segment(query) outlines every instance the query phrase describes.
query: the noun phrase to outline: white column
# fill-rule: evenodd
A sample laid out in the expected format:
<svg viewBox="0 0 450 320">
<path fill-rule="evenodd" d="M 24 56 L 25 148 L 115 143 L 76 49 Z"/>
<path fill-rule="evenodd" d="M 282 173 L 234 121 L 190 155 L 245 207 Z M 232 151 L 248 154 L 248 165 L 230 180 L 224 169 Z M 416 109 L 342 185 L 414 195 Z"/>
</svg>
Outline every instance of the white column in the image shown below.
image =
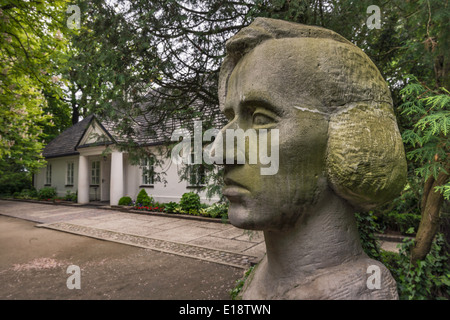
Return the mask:
<svg viewBox="0 0 450 320">
<path fill-rule="evenodd" d="M 84 156 L 80 155 L 79 157 L 78 172 L 78 196 L 77 194 L 78 203 L 82 204 L 89 203 L 89 167 L 88 160 L 87 156 Z"/>
<path fill-rule="evenodd" d="M 117 205 L 121 197 L 123 197 L 124 186 L 123 175 L 123 153 L 118 151 L 113 151 L 111 154 L 111 168 L 110 191 L 110 205 Z"/>
</svg>

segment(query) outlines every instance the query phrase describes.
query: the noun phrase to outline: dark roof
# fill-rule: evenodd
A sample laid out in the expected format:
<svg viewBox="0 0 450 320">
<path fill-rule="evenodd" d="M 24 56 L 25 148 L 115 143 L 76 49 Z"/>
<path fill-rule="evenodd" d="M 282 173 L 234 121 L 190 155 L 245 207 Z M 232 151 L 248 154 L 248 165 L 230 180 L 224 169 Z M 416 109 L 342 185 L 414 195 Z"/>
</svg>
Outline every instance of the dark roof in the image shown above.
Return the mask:
<svg viewBox="0 0 450 320">
<path fill-rule="evenodd" d="M 62 132 L 61 134 L 47 144 L 43 151 L 43 157 L 48 158 L 66 156 L 79 154 L 76 148 L 80 140 L 94 117 L 92 114 L 71 127 Z"/>
<path fill-rule="evenodd" d="M 79 147 L 87 147 L 90 145 L 80 146 L 79 144 L 81 139 L 94 118 L 98 122 L 110 137 L 116 142 L 125 142 L 123 138 L 115 130 L 116 125 L 114 122 L 105 120 L 100 121 L 96 116 L 90 115 L 84 119 L 63 132 L 53 140 L 44 148 L 43 155 L 46 158 L 60 157 L 80 154 L 76 149 Z M 153 145 L 162 144 L 169 141 L 174 130 L 181 127 L 185 127 L 186 121 L 193 122 L 193 119 L 186 120 L 170 118 L 165 121 L 163 125 L 156 126 L 152 126 L 151 134 L 147 133 L 148 126 L 146 116 L 138 116 L 135 120 L 135 133 L 132 138 L 136 143 L 143 146 L 148 145 Z M 221 114 L 214 115 L 210 114 L 206 116 L 214 119 L 212 122 L 215 127 L 221 128 L 226 122 L 225 117 Z"/>
</svg>

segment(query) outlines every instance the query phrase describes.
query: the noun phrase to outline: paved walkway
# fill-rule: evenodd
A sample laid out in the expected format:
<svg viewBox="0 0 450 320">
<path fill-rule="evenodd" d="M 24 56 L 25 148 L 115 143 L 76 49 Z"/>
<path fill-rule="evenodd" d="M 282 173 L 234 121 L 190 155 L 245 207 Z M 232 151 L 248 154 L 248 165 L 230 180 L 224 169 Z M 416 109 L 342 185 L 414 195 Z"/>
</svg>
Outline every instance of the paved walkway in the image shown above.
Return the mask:
<svg viewBox="0 0 450 320">
<path fill-rule="evenodd" d="M 245 269 L 261 260 L 265 253 L 265 245 L 262 232 L 246 231 L 214 219 L 200 219 L 196 217 L 159 213 L 152 214 L 136 213 L 115 209 L 108 206 L 50 204 L 22 201 L 0 200 L 0 214 L 36 222 L 36 226 L 95 238 L 159 251 L 223 264 Z M 380 241 L 381 248 L 391 251 L 398 251 L 396 246 L 399 242 L 385 241 Z"/>
<path fill-rule="evenodd" d="M 191 217 L 182 218 L 178 215 L 160 214 L 151 215 L 114 210 L 108 206 L 98 206 L 60 205 L 21 201 L 0 200 L 0 214 L 36 222 L 37 226 L 71 233 L 155 250 L 223 264 L 246 269 L 251 265 L 259 262 L 265 253 L 265 246 L 263 237 L 261 232 L 249 231 L 242 230 L 219 220 L 195 219 Z"/>
</svg>

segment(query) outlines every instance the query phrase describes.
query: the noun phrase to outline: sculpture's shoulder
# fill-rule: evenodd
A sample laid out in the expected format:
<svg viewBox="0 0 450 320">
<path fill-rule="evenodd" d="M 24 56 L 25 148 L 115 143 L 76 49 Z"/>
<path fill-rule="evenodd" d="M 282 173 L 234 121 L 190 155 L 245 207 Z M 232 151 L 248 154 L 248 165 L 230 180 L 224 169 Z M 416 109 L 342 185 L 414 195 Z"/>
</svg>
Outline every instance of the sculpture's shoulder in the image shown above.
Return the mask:
<svg viewBox="0 0 450 320">
<path fill-rule="evenodd" d="M 270 288 L 257 281 L 263 278 L 258 272 L 263 270 L 264 268 L 255 269 L 253 274 L 248 278 L 242 294 L 244 299 L 277 299 L 300 300 L 397 300 L 398 296 L 396 283 L 389 271 L 384 265 L 377 261 L 366 257 L 353 261 L 347 262 L 325 270 L 319 270 L 309 276 L 298 279 L 283 280 L 284 284 L 278 283 L 272 283 Z"/>
<path fill-rule="evenodd" d="M 331 268 L 317 276 L 313 276 L 306 282 L 286 292 L 286 299 L 315 299 L 338 300 L 397 300 L 398 296 L 396 282 L 387 268 L 379 262 L 368 258 L 350 262 Z"/>
</svg>

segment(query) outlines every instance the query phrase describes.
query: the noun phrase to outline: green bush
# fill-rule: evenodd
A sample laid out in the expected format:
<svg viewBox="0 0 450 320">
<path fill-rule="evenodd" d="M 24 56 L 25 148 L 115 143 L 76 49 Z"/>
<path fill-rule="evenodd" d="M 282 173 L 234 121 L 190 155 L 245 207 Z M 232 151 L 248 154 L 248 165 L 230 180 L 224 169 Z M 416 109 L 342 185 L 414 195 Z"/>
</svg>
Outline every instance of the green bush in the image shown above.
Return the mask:
<svg viewBox="0 0 450 320">
<path fill-rule="evenodd" d="M 73 201 L 73 202 L 77 201 L 77 193 L 73 193 L 69 190 L 67 190 L 66 195 L 65 194 L 64 200 L 69 201 Z"/>
<path fill-rule="evenodd" d="M 28 199 L 37 198 L 37 192 L 35 188 L 34 187 L 30 189 L 23 189 L 22 191 L 18 192 L 14 192 L 13 196 L 14 198 L 23 199 Z"/>
<path fill-rule="evenodd" d="M 141 189 L 136 199 L 136 204 L 138 205 L 145 206 L 149 206 L 153 205 L 153 198 L 149 196 L 145 190 L 146 189 Z"/>
<path fill-rule="evenodd" d="M 364 251 L 370 258 L 378 260 L 380 259 L 380 248 L 379 243 L 374 234 L 379 232 L 379 226 L 376 221 L 377 217 L 371 212 L 366 213 L 355 213 L 355 216 L 362 247 Z"/>
<path fill-rule="evenodd" d="M 176 208 L 179 206 L 178 203 L 174 202 L 168 202 L 170 203 L 165 203 L 164 206 L 164 211 L 170 213 L 175 213 Z"/>
<path fill-rule="evenodd" d="M 200 214 L 199 210 L 194 209 L 190 209 L 189 212 L 190 215 L 199 216 Z"/>
<path fill-rule="evenodd" d="M 228 204 L 222 203 L 215 203 L 204 210 L 209 214 L 207 215 L 213 218 L 221 217 L 223 218 L 227 218 L 228 208 Z"/>
<path fill-rule="evenodd" d="M 411 249 L 414 245 L 414 239 L 407 239 L 402 243 L 398 254 L 383 252 L 381 261 L 391 272 L 397 283 L 399 298 L 403 300 L 421 300 L 450 299 L 450 255 L 448 252 L 448 246 L 442 233 L 438 233 L 433 243 L 430 251 L 424 260 L 418 261 L 414 264 L 411 263 L 410 256 Z"/>
<path fill-rule="evenodd" d="M 417 231 L 419 226 L 421 217 L 419 214 L 409 213 L 399 213 L 394 211 L 387 214 L 380 215 L 378 218 L 380 227 L 381 230 L 385 230 L 396 231 L 406 234 L 408 230 L 412 228 Z"/>
<path fill-rule="evenodd" d="M 184 193 L 179 203 L 183 211 L 189 212 L 193 210 L 199 211 L 201 206 L 200 198 L 199 195 L 193 192 L 188 192 L 190 193 Z"/>
<path fill-rule="evenodd" d="M 11 160 L 4 157 L 0 162 L 0 194 L 8 195 L 12 195 L 16 192 L 20 193 L 23 189 L 33 189 L 32 180 L 32 174 L 29 172 L 17 171 L 19 169 L 16 164 L 8 164 Z"/>
<path fill-rule="evenodd" d="M 415 264 L 411 264 L 411 250 L 414 245 L 414 239 L 407 238 L 400 246 L 399 253 L 386 251 L 381 249 L 374 235 L 380 229 L 373 212 L 361 214 L 357 213 L 355 215 L 363 249 L 368 256 L 383 263 L 390 271 L 396 281 L 400 300 L 446 299 L 450 299 L 450 257 L 448 245 L 442 233 L 438 233 L 434 241 L 431 249 L 429 253 L 423 261 L 419 261 Z"/>
<path fill-rule="evenodd" d="M 56 188 L 50 187 L 44 187 L 38 191 L 38 199 L 42 200 L 45 199 L 51 199 L 55 198 L 57 194 L 56 192 Z"/>
<path fill-rule="evenodd" d="M 128 196 L 124 196 L 119 199 L 118 205 L 122 205 L 127 206 L 132 204 L 132 200 L 131 197 Z"/>
</svg>

